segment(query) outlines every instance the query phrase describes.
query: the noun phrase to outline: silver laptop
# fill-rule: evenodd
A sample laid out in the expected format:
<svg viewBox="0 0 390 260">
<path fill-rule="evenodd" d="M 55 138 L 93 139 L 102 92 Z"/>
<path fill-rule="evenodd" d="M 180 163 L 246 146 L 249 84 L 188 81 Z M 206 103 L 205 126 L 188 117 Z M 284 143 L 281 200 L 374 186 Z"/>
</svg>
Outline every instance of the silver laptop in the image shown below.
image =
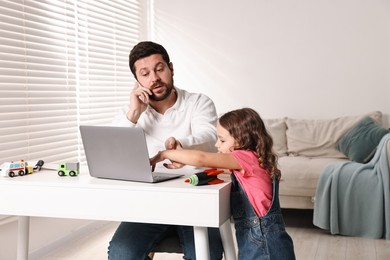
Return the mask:
<svg viewBox="0 0 390 260">
<path fill-rule="evenodd" d="M 144 132 L 142 128 L 119 127 L 103 126 L 80 126 L 80 131 L 89 170 L 90 175 L 94 177 L 121 180 L 154 183 L 181 177 L 184 174 L 164 173 L 152 172 L 149 160 L 149 156 Z"/>
</svg>

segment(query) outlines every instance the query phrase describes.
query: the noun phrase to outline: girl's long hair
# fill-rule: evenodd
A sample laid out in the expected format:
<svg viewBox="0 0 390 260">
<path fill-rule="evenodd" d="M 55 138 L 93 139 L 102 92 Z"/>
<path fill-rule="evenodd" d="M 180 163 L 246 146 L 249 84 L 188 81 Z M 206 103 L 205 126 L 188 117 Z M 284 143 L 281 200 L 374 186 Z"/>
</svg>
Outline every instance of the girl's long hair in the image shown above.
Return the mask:
<svg viewBox="0 0 390 260">
<path fill-rule="evenodd" d="M 278 158 L 273 149 L 273 141 L 265 126 L 263 121 L 257 112 L 250 108 L 241 108 L 243 109 L 234 110 L 226 113 L 219 118 L 219 124 L 229 132 L 232 137 L 236 140 L 237 144 L 236 150 L 248 150 L 253 151 L 257 154 L 259 165 L 270 173 L 270 178 L 280 180 L 281 176 L 281 172 L 278 168 L 277 163 Z"/>
</svg>

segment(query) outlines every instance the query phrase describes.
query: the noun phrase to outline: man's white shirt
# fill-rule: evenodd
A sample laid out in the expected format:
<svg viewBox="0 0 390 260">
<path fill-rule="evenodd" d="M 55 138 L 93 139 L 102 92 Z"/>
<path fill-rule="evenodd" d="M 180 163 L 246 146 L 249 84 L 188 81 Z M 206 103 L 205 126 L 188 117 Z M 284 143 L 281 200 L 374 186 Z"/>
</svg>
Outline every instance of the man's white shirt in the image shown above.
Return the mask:
<svg viewBox="0 0 390 260">
<path fill-rule="evenodd" d="M 128 120 L 126 115 L 129 109 L 129 105 L 122 108 L 115 117 L 113 121 L 113 126 L 140 127 L 144 129 L 150 157 L 154 156 L 158 151 L 165 150 L 165 141 L 170 137 L 175 137 L 182 145 L 184 149 L 195 149 L 207 151 L 215 151 L 217 114 L 215 106 L 212 100 L 204 94 L 196 93 L 190 93 L 184 90 L 179 89 L 175 87 L 177 94 L 177 99 L 175 104 L 170 108 L 163 115 L 158 113 L 150 106 L 142 113 L 136 124 Z"/>
</svg>

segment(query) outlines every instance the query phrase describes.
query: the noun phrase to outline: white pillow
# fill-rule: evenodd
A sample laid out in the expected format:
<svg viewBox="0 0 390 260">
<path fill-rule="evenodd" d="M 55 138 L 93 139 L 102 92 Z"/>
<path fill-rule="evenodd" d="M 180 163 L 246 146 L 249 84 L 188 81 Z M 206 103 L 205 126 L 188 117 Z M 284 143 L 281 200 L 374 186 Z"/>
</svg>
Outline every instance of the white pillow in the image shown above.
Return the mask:
<svg viewBox="0 0 390 260">
<path fill-rule="evenodd" d="M 368 115 L 374 119 L 377 123 L 382 124 L 382 113 L 378 111 L 375 111 L 365 115 L 340 117 L 333 119 L 316 120 L 304 119 L 295 119 L 287 118 L 286 121 L 287 129 L 286 133 L 287 139 L 287 153 L 296 156 L 319 157 L 342 158 L 347 158 L 344 154 L 337 150 L 336 145 L 337 141 L 350 129 L 363 118 Z"/>
<path fill-rule="evenodd" d="M 273 140 L 273 148 L 275 153 L 279 156 L 286 156 L 287 154 L 287 145 L 286 128 L 285 118 L 281 118 L 279 119 L 263 119 L 263 121 L 265 125 L 267 130 L 271 136 Z"/>
</svg>

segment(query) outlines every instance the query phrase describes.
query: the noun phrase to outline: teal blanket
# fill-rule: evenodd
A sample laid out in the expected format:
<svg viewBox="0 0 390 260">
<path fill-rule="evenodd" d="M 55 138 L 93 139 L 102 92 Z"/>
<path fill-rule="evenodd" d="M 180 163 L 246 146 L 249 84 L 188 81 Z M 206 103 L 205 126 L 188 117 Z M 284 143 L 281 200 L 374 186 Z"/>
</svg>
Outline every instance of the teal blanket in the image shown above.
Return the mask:
<svg viewBox="0 0 390 260">
<path fill-rule="evenodd" d="M 363 164 L 354 162 L 343 162 L 328 165 L 321 173 L 317 187 L 313 220 L 313 224 L 323 229 L 329 230 L 331 234 L 338 234 L 350 236 L 360 236 L 365 237 L 390 239 L 390 217 L 389 172 L 387 158 L 387 143 L 390 139 L 390 134 L 386 134 L 382 139 L 373 158 L 367 164 Z"/>
</svg>

